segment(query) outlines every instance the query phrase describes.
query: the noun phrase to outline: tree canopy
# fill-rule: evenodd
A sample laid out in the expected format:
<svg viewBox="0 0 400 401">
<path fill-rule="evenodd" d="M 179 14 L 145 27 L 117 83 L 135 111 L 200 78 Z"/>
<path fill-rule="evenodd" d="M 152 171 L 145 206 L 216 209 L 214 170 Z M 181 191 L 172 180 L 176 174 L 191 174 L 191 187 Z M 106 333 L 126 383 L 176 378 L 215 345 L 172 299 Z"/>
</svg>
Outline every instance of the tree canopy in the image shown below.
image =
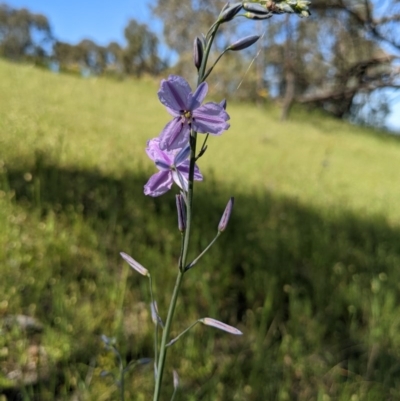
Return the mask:
<svg viewBox="0 0 400 401">
<path fill-rule="evenodd" d="M 46 48 L 48 48 L 53 39 L 49 21 L 44 15 L 31 13 L 26 9 L 14 9 L 4 4 L 0 4 L 0 55 L 14 60 L 19 60 L 29 58 L 34 59 L 44 57 L 46 53 Z"/>
</svg>

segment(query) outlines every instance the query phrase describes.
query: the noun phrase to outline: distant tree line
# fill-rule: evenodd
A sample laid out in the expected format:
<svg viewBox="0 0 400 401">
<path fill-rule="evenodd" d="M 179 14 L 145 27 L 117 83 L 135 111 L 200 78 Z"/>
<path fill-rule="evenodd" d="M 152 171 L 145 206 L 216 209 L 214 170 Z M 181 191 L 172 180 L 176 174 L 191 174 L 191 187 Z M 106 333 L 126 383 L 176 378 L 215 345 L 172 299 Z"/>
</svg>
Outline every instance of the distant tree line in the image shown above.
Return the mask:
<svg viewBox="0 0 400 401">
<path fill-rule="evenodd" d="M 400 89 L 399 73 L 400 69 L 400 0 L 312 0 L 312 16 L 305 20 L 290 16 L 275 16 L 267 21 L 232 24 L 223 30 L 217 41 L 214 56 L 239 37 L 256 32 L 263 36 L 256 46 L 248 51 L 226 55 L 230 61 L 217 66 L 208 84 L 222 96 L 233 95 L 234 99 L 259 101 L 265 99 L 277 100 L 282 105 L 282 119 L 287 119 L 293 104 L 298 103 L 325 110 L 340 118 L 349 118 L 374 125 L 381 124 L 389 110 L 388 99 L 378 91 L 389 88 Z M 6 5 L 0 5 L 0 56 L 18 61 L 31 60 L 39 64 L 55 63 L 63 71 L 87 71 L 91 74 L 107 74 L 140 76 L 145 73 L 156 75 L 169 66 L 159 55 L 159 40 L 146 24 L 131 19 L 124 30 L 126 45 L 113 42 L 103 47 L 88 39 L 76 44 L 61 42 L 54 38 L 48 19 L 42 15 L 32 13 L 25 9 L 14 9 Z M 171 67 L 171 71 L 188 76 L 193 75 L 192 54 L 192 41 L 186 39 L 205 32 L 226 0 L 168 0 L 154 0 L 152 7 L 153 16 L 163 21 L 165 41 L 169 47 L 179 55 L 178 63 Z"/>
<path fill-rule="evenodd" d="M 63 71 L 76 72 L 86 71 L 96 75 L 106 74 L 121 75 L 133 75 L 138 77 L 145 73 L 154 75 L 158 75 L 166 66 L 166 62 L 159 56 L 159 42 L 157 36 L 145 25 L 131 19 L 124 30 L 126 42 L 125 46 L 115 42 L 111 42 L 106 46 L 100 46 L 93 41 L 86 39 L 76 44 L 72 44 L 59 41 L 53 35 L 49 21 L 44 15 L 32 13 L 26 9 L 16 9 L 1 3 L 0 8 L 0 56 L 15 61 L 30 61 L 40 65 L 45 65 L 51 63 Z"/>
<path fill-rule="evenodd" d="M 263 35 L 256 48 L 243 57 L 243 53 L 230 55 L 232 61 L 219 68 L 213 78 L 215 87 L 220 92 L 227 92 L 238 99 L 259 99 L 265 97 L 278 100 L 282 106 L 282 120 L 287 118 L 293 104 L 299 103 L 323 109 L 340 118 L 349 117 L 360 122 L 376 125 L 382 124 L 389 109 L 388 99 L 379 92 L 382 88 L 400 89 L 400 0 L 312 0 L 310 7 L 312 15 L 306 19 L 300 19 L 293 16 L 275 16 L 267 21 L 249 24 L 247 35 L 256 33 Z M 227 0 L 201 0 L 201 7 L 198 0 L 168 0 L 156 0 L 153 7 L 154 14 L 163 20 L 165 41 L 180 54 L 180 61 L 176 67 L 180 71 L 187 69 L 190 62 L 190 43 L 179 39 L 188 35 L 188 30 L 204 34 L 216 9 L 220 9 Z M 244 34 L 242 22 L 228 32 L 219 41 L 220 49 Z M 238 64 L 251 67 L 243 74 L 243 68 L 237 68 Z"/>
</svg>

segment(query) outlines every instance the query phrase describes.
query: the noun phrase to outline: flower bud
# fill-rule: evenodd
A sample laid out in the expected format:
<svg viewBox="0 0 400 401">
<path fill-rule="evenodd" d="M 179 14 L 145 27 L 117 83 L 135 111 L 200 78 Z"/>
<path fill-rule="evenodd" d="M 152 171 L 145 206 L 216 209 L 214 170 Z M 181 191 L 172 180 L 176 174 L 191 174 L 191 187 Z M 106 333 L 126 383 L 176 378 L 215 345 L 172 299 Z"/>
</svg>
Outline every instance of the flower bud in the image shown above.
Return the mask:
<svg viewBox="0 0 400 401">
<path fill-rule="evenodd" d="M 125 253 L 124 252 L 120 252 L 121 257 L 135 270 L 139 273 L 144 276 L 148 276 L 149 278 L 150 274 L 149 271 L 131 257 Z"/>
<path fill-rule="evenodd" d="M 234 199 L 232 196 L 229 201 L 221 218 L 220 222 L 218 226 L 218 231 L 223 232 L 226 228 L 230 218 L 231 213 L 233 208 L 234 203 Z"/>
<path fill-rule="evenodd" d="M 243 3 L 243 9 L 246 11 L 248 11 L 255 14 L 262 15 L 268 14 L 270 13 L 265 6 L 262 5 L 258 3 L 249 3 L 245 2 L 247 3 Z"/>
<path fill-rule="evenodd" d="M 300 14 L 299 15 L 300 17 L 304 17 L 306 18 L 310 16 L 311 15 L 310 11 L 306 10 L 302 10 Z"/>
<path fill-rule="evenodd" d="M 276 3 L 275 8 L 284 13 L 294 13 L 294 9 L 288 4 L 283 2 L 279 3 Z"/>
<path fill-rule="evenodd" d="M 240 39 L 228 47 L 228 50 L 235 51 L 239 51 L 247 48 L 254 44 L 260 37 L 261 36 L 256 35 L 252 35 L 250 36 L 245 37 L 241 39 Z"/>
<path fill-rule="evenodd" d="M 155 325 L 159 325 L 160 327 L 164 328 L 164 325 L 162 320 L 158 313 L 158 307 L 156 301 L 155 301 L 150 304 L 151 314 L 152 320 Z"/>
<path fill-rule="evenodd" d="M 186 217 L 185 202 L 181 194 L 177 195 L 176 196 L 176 201 L 178 220 L 178 225 L 179 231 L 184 232 L 186 228 Z"/>
<path fill-rule="evenodd" d="M 179 386 L 179 376 L 176 370 L 173 370 L 173 384 L 175 391 Z"/>
<path fill-rule="evenodd" d="M 205 318 L 199 319 L 199 323 L 200 322 L 208 326 L 214 327 L 221 330 L 225 331 L 231 334 L 238 335 L 242 335 L 243 333 L 239 330 L 234 327 L 231 326 L 212 318 L 207 317 Z"/>
<path fill-rule="evenodd" d="M 227 101 L 228 100 L 224 99 L 218 104 L 225 110 L 226 110 L 227 105 Z"/>
<path fill-rule="evenodd" d="M 221 12 L 218 21 L 221 23 L 227 22 L 231 20 L 239 13 L 243 6 L 242 2 L 237 2 L 232 5 Z"/>
<path fill-rule="evenodd" d="M 271 18 L 273 14 L 270 12 L 266 14 L 260 15 L 262 14 L 257 14 L 248 12 L 244 14 L 245 17 L 249 19 L 256 20 L 263 20 Z"/>
<path fill-rule="evenodd" d="M 202 62 L 203 56 L 203 45 L 201 39 L 198 37 L 196 37 L 194 41 L 193 52 L 193 60 L 195 67 L 196 67 L 198 71 L 200 67 Z"/>
</svg>

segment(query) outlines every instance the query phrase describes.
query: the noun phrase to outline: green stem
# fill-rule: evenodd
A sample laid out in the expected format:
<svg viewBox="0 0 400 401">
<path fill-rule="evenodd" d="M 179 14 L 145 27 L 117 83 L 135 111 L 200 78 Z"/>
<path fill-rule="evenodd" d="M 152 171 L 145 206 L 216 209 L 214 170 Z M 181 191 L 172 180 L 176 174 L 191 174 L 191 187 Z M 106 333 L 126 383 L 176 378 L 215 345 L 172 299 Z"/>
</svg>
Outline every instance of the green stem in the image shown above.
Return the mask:
<svg viewBox="0 0 400 401">
<path fill-rule="evenodd" d="M 187 332 L 197 324 L 200 322 L 198 321 L 196 321 L 187 328 L 175 338 L 169 342 L 166 346 L 168 347 L 172 345 L 176 342 Z"/>
<path fill-rule="evenodd" d="M 199 70 L 198 79 L 198 85 L 203 82 L 205 78 L 204 79 L 205 70 L 207 65 L 208 59 L 213 41 L 214 41 L 216 34 L 221 23 L 217 21 L 213 26 L 211 30 L 210 31 L 210 36 L 207 42 L 206 48 L 204 53 L 202 63 Z"/>
<path fill-rule="evenodd" d="M 168 312 L 167 320 L 165 326 L 162 337 L 158 364 L 157 368 L 157 372 L 155 388 L 154 394 L 153 401 L 159 401 L 162 380 L 165 363 L 167 347 L 166 346 L 174 313 L 178 296 L 184 273 L 179 270 L 170 305 Z"/>
<path fill-rule="evenodd" d="M 215 237 L 210 243 L 201 253 L 196 259 L 192 261 L 189 265 L 185 266 L 184 271 L 186 271 L 193 267 L 201 258 L 212 246 L 216 241 L 220 235 L 221 234 L 220 230 Z"/>
<path fill-rule="evenodd" d="M 205 75 L 204 74 L 203 80 L 206 80 L 207 78 L 213 70 L 215 66 L 216 66 L 218 62 L 222 57 L 229 49 L 225 49 L 218 57 L 214 63 L 209 69 Z"/>
<path fill-rule="evenodd" d="M 184 267 L 186 264 L 189 246 L 190 235 L 191 231 L 194 184 L 194 172 L 196 157 L 197 132 L 191 129 L 190 139 L 189 139 L 191 151 L 190 154 L 190 161 L 188 185 L 187 202 L 186 206 L 187 212 L 186 229 L 183 240 L 183 249 L 181 252 L 181 257 L 179 263 L 179 269 L 171 301 L 169 308 L 166 322 L 161 341 L 158 364 L 157 365 L 157 373 L 153 401 L 159 401 L 167 350 L 167 344 L 179 292 L 181 286 L 184 273 Z M 218 20 L 213 26 L 210 32 L 210 37 L 207 44 L 201 66 L 199 70 L 198 81 L 198 85 L 204 81 L 204 74 L 212 44 L 220 24 Z"/>
</svg>

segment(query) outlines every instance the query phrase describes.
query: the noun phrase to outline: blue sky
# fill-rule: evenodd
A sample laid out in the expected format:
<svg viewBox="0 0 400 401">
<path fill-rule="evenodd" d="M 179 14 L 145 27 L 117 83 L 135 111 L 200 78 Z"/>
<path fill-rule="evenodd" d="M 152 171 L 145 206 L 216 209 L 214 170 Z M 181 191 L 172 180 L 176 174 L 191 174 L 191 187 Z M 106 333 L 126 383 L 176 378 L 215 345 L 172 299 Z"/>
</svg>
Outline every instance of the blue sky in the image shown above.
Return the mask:
<svg viewBox="0 0 400 401">
<path fill-rule="evenodd" d="M 123 42 L 123 30 L 129 19 L 133 18 L 141 22 L 145 22 L 151 27 L 153 31 L 161 32 L 161 23 L 151 18 L 151 14 L 148 6 L 149 0 L 117 0 L 109 1 L 77 0 L 10 0 L 5 2 L 12 7 L 17 8 L 24 7 L 35 13 L 42 13 L 48 18 L 51 24 L 55 37 L 62 41 L 67 41 L 71 43 L 76 43 L 85 38 L 94 40 L 101 45 L 105 45 L 112 41 Z"/>
<path fill-rule="evenodd" d="M 123 31 L 129 19 L 133 18 L 139 21 L 147 23 L 153 32 L 160 33 L 161 40 L 162 23 L 152 17 L 149 7 L 150 0 L 116 0 L 110 1 L 74 0 L 6 0 L 7 4 L 15 8 L 24 7 L 35 13 L 42 13 L 48 18 L 51 24 L 54 36 L 59 40 L 72 43 L 76 43 L 83 39 L 91 39 L 103 46 L 111 41 L 124 42 Z M 387 121 L 388 125 L 393 129 L 400 130 L 400 98 L 391 91 L 390 95 L 395 99 L 392 105 L 392 112 Z M 161 46 L 162 56 L 168 58 L 166 46 Z"/>
</svg>

